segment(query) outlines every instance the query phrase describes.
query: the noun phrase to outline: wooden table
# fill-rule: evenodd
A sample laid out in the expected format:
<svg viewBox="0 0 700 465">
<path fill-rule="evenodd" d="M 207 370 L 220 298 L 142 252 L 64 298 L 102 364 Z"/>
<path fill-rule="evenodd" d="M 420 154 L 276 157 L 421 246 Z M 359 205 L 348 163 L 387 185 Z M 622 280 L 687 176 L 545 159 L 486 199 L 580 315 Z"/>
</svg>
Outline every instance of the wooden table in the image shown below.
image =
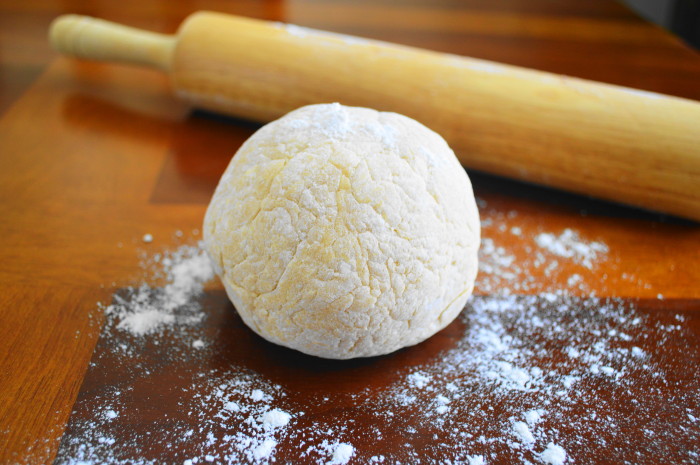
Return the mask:
<svg viewBox="0 0 700 465">
<path fill-rule="evenodd" d="M 155 72 L 113 65 L 80 62 L 56 56 L 46 45 L 45 34 L 50 20 L 60 13 L 88 14 L 152 30 L 172 33 L 184 17 L 195 10 L 210 9 L 374 38 L 534 68 L 700 100 L 700 57 L 669 33 L 638 18 L 625 7 L 610 0 L 578 1 L 516 0 L 306 1 L 168 2 L 127 0 L 119 2 L 0 1 L 0 261 L 0 463 L 40 463 L 53 461 L 71 414 L 82 415 L 75 399 L 88 399 L 90 389 L 106 389 L 97 380 L 106 359 L 95 359 L 90 372 L 88 366 L 99 339 L 103 319 L 97 303 L 109 303 L 115 292 L 142 279 L 138 253 L 152 253 L 179 244 L 175 231 L 184 231 L 187 240 L 196 240 L 208 199 L 232 154 L 257 126 L 192 111 L 169 95 L 167 78 Z M 589 293 L 631 301 L 653 322 L 679 315 L 687 363 L 670 363 L 668 377 L 686 380 L 697 376 L 700 318 L 700 228 L 694 223 L 470 172 L 476 193 L 484 203 L 484 236 L 512 248 L 530 287 L 517 286 L 516 293 L 536 295 L 563 290 L 585 297 Z M 203 298 L 213 310 L 212 324 L 233 325 L 233 333 L 249 351 L 263 351 L 249 366 L 261 373 L 277 362 L 292 366 L 275 378 L 298 395 L 298 402 L 310 402 L 309 388 L 292 381 L 303 374 L 313 389 L 342 390 L 360 389 L 352 376 L 363 376 L 370 388 L 384 385 L 388 374 L 434 355 L 460 331 L 459 323 L 426 344 L 377 362 L 335 365 L 279 351 L 252 337 L 236 318 L 216 282 Z M 568 278 L 579 266 L 562 261 L 556 274 L 546 276 L 528 259 L 522 238 L 544 231 L 559 233 L 569 227 L 582 237 L 605 243 L 610 250 L 584 279 L 587 287 L 572 287 Z M 338 399 L 336 408 L 363 421 L 363 413 Z M 681 444 L 680 458 L 688 460 L 689 443 Z M 475 293 L 484 297 L 495 289 L 478 286 Z M 152 245 L 141 242 L 146 232 L 155 236 Z M 182 457 L 159 451 L 165 462 Z M 623 437 L 632 447 L 644 438 Z M 524 231 L 522 236 L 506 233 L 514 227 Z M 331 380 L 338 378 L 348 383 L 341 389 Z M 397 448 L 402 439 L 397 430 L 393 437 Z M 293 450 L 280 457 L 294 460 Z M 694 386 L 680 389 L 692 395 Z"/>
</svg>

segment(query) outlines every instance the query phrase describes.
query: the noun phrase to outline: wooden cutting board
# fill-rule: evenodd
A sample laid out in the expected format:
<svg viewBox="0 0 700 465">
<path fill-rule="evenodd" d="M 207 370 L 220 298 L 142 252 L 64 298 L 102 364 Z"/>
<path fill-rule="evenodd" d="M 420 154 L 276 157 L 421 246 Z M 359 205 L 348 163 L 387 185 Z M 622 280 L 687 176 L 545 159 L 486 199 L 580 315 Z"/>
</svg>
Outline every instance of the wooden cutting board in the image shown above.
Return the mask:
<svg viewBox="0 0 700 465">
<path fill-rule="evenodd" d="M 332 463 L 335 442 L 353 446 L 352 463 L 466 463 L 481 455 L 489 464 L 538 463 L 550 442 L 561 446 L 571 460 L 581 463 L 692 463 L 697 455 L 700 430 L 690 416 L 697 416 L 700 387 L 694 373 L 700 360 L 698 301 L 623 300 L 613 304 L 566 298 L 572 311 L 562 315 L 550 298 L 518 297 L 513 306 L 526 305 L 525 316 L 567 326 L 567 335 L 555 334 L 519 320 L 520 309 L 503 320 L 491 315 L 507 336 L 525 341 L 516 351 L 544 350 L 545 354 L 521 356 L 515 365 L 544 368 L 545 377 L 512 384 L 508 375 L 483 376 L 479 364 L 494 368 L 516 352 L 513 348 L 497 353 L 478 345 L 476 336 L 487 326 L 472 318 L 474 308 L 492 305 L 500 299 L 481 295 L 468 304 L 462 317 L 430 340 L 388 356 L 350 361 L 324 361 L 267 343 L 250 331 L 239 318 L 223 292 L 214 290 L 197 299 L 207 317 L 203 323 L 185 329 L 169 329 L 156 336 L 134 338 L 108 323 L 102 333 L 59 448 L 57 465 L 90 459 L 110 463 L 190 463 L 185 460 L 222 463 Z M 640 359 L 625 351 L 622 359 L 610 357 L 616 373 L 591 372 L 593 365 L 572 363 L 569 352 L 574 346 L 582 358 L 596 355 L 597 343 L 612 351 L 636 346 L 646 354 Z M 632 314 L 644 321 L 635 332 L 625 333 L 632 342 L 602 334 L 595 340 L 581 341 L 602 328 L 611 331 L 629 327 L 610 318 L 603 323 L 597 314 L 605 307 L 616 317 Z M 266 411 L 279 410 L 291 415 L 290 424 L 271 430 L 261 426 Z M 517 422 L 525 422 L 530 411 L 543 418 L 527 427 L 534 440 L 530 444 L 514 431 Z M 274 441 L 273 453 L 256 461 L 256 453 L 265 441 Z M 561 373 L 573 373 L 574 385 L 566 388 Z M 256 389 L 265 395 L 262 400 L 254 398 Z M 683 328 L 667 332 L 681 320 Z M 192 341 L 207 342 L 202 346 L 192 346 Z"/>
</svg>

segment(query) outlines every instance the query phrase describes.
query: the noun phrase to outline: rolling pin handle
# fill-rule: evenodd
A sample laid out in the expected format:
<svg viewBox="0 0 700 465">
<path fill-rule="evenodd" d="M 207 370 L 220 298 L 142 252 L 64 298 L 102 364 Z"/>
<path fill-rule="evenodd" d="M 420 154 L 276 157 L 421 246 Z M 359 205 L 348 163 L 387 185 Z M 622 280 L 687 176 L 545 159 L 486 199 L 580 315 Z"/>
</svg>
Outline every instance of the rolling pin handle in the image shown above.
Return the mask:
<svg viewBox="0 0 700 465">
<path fill-rule="evenodd" d="M 156 68 L 165 71 L 169 70 L 176 41 L 176 37 L 141 30 L 87 16 L 73 15 L 64 15 L 57 18 L 52 22 L 49 33 L 49 39 L 53 48 L 59 52 L 81 58 L 104 61 L 113 61 Z"/>
</svg>

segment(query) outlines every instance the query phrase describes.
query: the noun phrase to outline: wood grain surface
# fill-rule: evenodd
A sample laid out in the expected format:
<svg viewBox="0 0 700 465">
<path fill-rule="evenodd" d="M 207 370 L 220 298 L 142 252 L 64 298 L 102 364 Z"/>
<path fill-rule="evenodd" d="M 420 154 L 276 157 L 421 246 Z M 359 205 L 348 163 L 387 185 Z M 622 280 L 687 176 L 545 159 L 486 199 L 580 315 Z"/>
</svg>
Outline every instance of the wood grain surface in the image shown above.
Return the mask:
<svg viewBox="0 0 700 465">
<path fill-rule="evenodd" d="M 468 463 L 450 454 L 450 449 L 464 449 L 469 442 L 478 455 L 497 454 L 498 458 L 487 462 L 506 464 L 522 463 L 517 450 L 497 445 L 479 448 L 477 435 L 500 436 L 498 421 L 467 420 L 464 431 L 475 437 L 455 441 L 453 429 L 465 427 L 464 413 L 449 414 L 446 422 L 434 417 L 426 422 L 424 405 L 434 402 L 440 383 L 432 391 L 411 390 L 405 374 L 441 366 L 439 361 L 455 353 L 469 324 L 460 318 L 428 341 L 387 356 L 346 361 L 318 359 L 269 343 L 251 332 L 236 313 L 223 291 L 210 291 L 200 300 L 208 315 L 205 323 L 194 331 L 194 338 L 208 341 L 205 350 L 192 350 L 189 343 L 193 336 L 174 331 L 150 341 L 138 342 L 108 326 L 100 338 L 58 452 L 57 464 L 71 464 L 77 459 L 107 457 L 117 463 L 128 463 L 135 457 L 160 463 L 182 463 L 193 457 L 204 456 L 200 446 L 247 429 L 246 422 L 234 417 L 225 420 L 222 399 L 210 393 L 231 390 L 231 384 L 246 380 L 249 373 L 283 389 L 284 394 L 271 405 L 288 412 L 304 411 L 303 415 L 295 415 L 293 429 L 277 439 L 275 458 L 277 463 L 329 463 L 320 450 L 313 450 L 315 431 L 334 430 L 333 438 L 349 442 L 356 448 L 352 463 L 372 463 L 372 457 L 386 456 L 386 463 Z M 700 306 L 697 301 L 667 300 L 661 308 L 657 299 L 631 300 L 637 314 L 662 325 L 675 324 L 679 314 L 694 336 L 666 339 L 665 331 L 651 332 L 643 347 L 655 347 L 655 357 L 662 359 L 669 372 L 663 379 L 648 378 L 642 373 L 629 372 L 624 375 L 636 381 L 621 386 L 598 379 L 588 380 L 585 391 L 594 392 L 593 400 L 584 397 L 566 410 L 565 419 L 553 412 L 547 423 L 561 422 L 559 439 L 567 441 L 567 452 L 576 462 L 653 464 L 662 461 L 682 464 L 696 448 L 696 435 L 674 433 L 679 417 L 698 408 L 697 400 L 683 398 L 686 389 L 677 386 L 696 386 L 693 372 L 700 360 L 698 351 L 688 351 L 687 342 L 696 347 L 700 342 Z M 498 390 L 475 387 L 472 394 L 457 401 L 465 405 L 484 403 L 492 410 L 487 417 L 495 419 L 506 416 L 512 402 L 538 396 L 532 393 L 513 393 L 505 397 Z M 620 424 L 599 432 L 604 441 L 597 442 L 588 431 L 580 431 L 580 420 L 595 411 L 614 417 Z M 226 463 L 238 441 L 234 439 L 209 446 L 207 454 L 217 463 Z M 558 346 L 549 347 L 548 366 L 555 370 L 566 357 Z M 412 405 L 402 405 L 386 393 L 398 389 L 400 394 L 416 396 Z M 469 380 L 466 370 L 444 377 L 457 385 Z M 595 315 L 579 314 L 581 325 L 594 325 Z M 134 354 L 117 349 L 121 342 L 139 347 Z M 644 429 L 661 426 L 659 436 L 650 440 Z M 261 381 L 250 383 L 268 394 L 276 392 Z M 547 312 L 548 300 L 537 299 L 538 312 Z M 491 297 L 475 297 L 465 310 L 467 314 L 473 305 Z M 628 405 L 633 400 L 645 403 L 643 412 Z M 119 414 L 105 422 L 104 411 L 112 409 Z M 98 438 L 113 440 L 106 453 Z M 239 405 L 245 405 L 245 396 L 232 397 Z M 598 404 L 611 404 L 602 410 Z"/>
<path fill-rule="evenodd" d="M 51 19 L 61 13 L 88 14 L 170 34 L 193 10 L 208 9 L 303 25 L 450 52 L 700 100 L 700 57 L 670 34 L 642 20 L 614 1 L 394 1 L 237 1 L 160 2 L 156 1 L 68 2 L 30 0 L 23 2 L 0 1 L 0 231 L 0 315 L 0 463 L 48 463 L 54 459 L 80 389 L 82 402 L 105 365 L 88 368 L 103 322 L 97 303 L 108 303 L 116 290 L 140 281 L 139 252 L 151 253 L 173 244 L 173 233 L 180 229 L 194 238 L 218 177 L 239 145 L 257 128 L 254 124 L 191 111 L 171 97 L 166 79 L 158 73 L 115 65 L 91 64 L 56 57 L 48 48 L 45 35 Z M 477 195 L 487 202 L 482 217 L 506 222 L 509 212 L 518 212 L 506 225 L 520 227 L 525 234 L 573 228 L 589 239 L 606 242 L 611 252 L 586 279 L 595 294 L 645 300 L 645 312 L 660 321 L 677 312 L 688 316 L 687 327 L 696 350 L 700 268 L 700 231 L 697 224 L 470 172 Z M 552 279 L 532 268 L 532 294 L 567 288 L 567 269 Z M 520 262 L 527 263 L 527 252 L 517 237 L 493 227 L 483 235 L 510 244 Z M 386 364 L 410 364 L 430 354 L 412 349 Z M 230 310 L 216 285 L 209 293 L 216 308 Z M 140 240 L 144 233 L 154 234 L 155 243 L 147 245 Z M 682 378 L 689 366 L 680 364 L 674 374 Z M 274 348 L 266 356 L 278 363 Z M 317 382 L 329 389 L 330 384 L 317 377 Z M 661 293 L 667 300 L 653 301 Z"/>
</svg>

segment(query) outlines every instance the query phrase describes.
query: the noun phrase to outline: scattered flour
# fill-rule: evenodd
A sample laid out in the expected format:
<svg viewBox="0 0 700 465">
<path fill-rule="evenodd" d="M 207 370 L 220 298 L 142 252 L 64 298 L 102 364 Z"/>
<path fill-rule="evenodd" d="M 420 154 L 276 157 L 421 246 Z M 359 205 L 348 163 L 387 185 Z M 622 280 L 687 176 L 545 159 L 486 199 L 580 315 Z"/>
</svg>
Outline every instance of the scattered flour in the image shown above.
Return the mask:
<svg viewBox="0 0 700 465">
<path fill-rule="evenodd" d="M 553 465 L 562 465 L 566 462 L 567 454 L 563 448 L 553 443 L 549 443 L 544 451 L 540 455 L 541 460 L 546 464 Z"/>
<path fill-rule="evenodd" d="M 293 387 L 280 385 L 241 362 L 225 371 L 209 368 L 208 359 L 219 350 L 205 330 L 208 315 L 201 290 L 212 275 L 211 265 L 198 244 L 152 257 L 146 265 L 156 269 L 159 286 L 144 285 L 118 293 L 106 311 L 106 323 L 100 341 L 111 355 L 123 360 L 121 383 L 111 391 L 77 403 L 80 414 L 73 417 L 56 459 L 58 465 L 94 463 L 147 465 L 163 462 L 162 457 L 148 455 L 149 444 L 158 444 L 184 465 L 211 463 L 280 463 L 281 450 L 305 463 L 328 464 L 367 463 L 446 463 L 472 465 L 511 463 L 559 465 L 598 462 L 602 456 L 616 462 L 697 463 L 700 458 L 699 395 L 698 381 L 669 379 L 665 371 L 667 364 L 686 363 L 688 373 L 694 373 L 697 348 L 683 345 L 685 335 L 682 315 L 669 322 L 652 321 L 627 303 L 613 299 L 573 297 L 567 290 L 516 296 L 528 282 L 521 270 L 530 265 L 545 270 L 558 260 L 573 260 L 584 268 L 576 280 L 577 290 L 586 289 L 586 272 L 609 252 L 603 243 L 582 241 L 574 231 L 557 234 L 541 233 L 532 240 L 532 263 L 518 265 L 511 251 L 486 237 L 481 253 L 485 272 L 477 286 L 493 295 L 473 297 L 453 327 L 453 346 L 395 374 L 380 392 L 360 389 L 338 395 L 346 408 L 331 415 L 323 409 L 331 394 L 319 391 L 312 402 L 299 403 Z M 130 402 L 143 378 L 155 383 L 168 379 L 173 385 L 163 384 L 164 398 L 177 399 L 177 409 L 154 407 L 152 425 L 146 439 L 131 426 L 144 418 Z M 642 440 L 643 446 L 611 450 L 609 445 L 623 436 Z M 157 374 L 164 359 L 177 371 L 177 381 Z M 135 444 L 143 444 L 143 456 L 125 455 Z M 352 411 L 363 411 L 363 424 L 357 423 Z M 187 372 L 179 361 L 185 358 L 202 362 L 186 364 Z M 374 444 L 366 450 L 353 440 L 363 437 L 362 445 Z M 517 236 L 529 240 L 523 230 Z M 404 441 L 396 452 L 396 440 Z"/>
<path fill-rule="evenodd" d="M 541 415 L 540 411 L 535 410 L 526 411 L 523 415 L 527 423 L 527 425 L 531 426 L 535 426 L 541 419 Z"/>
<path fill-rule="evenodd" d="M 337 443 L 334 447 L 331 462 L 330 460 L 329 465 L 343 465 L 347 463 L 351 459 L 354 454 L 354 448 L 352 445 L 345 443 Z"/>
<path fill-rule="evenodd" d="M 565 290 L 574 295 L 596 295 L 594 289 L 603 292 L 607 289 L 605 283 L 600 281 L 598 264 L 605 261 L 607 269 L 620 268 L 617 264 L 611 267 L 614 257 L 610 257 L 610 247 L 603 242 L 586 239 L 573 229 L 568 228 L 559 233 L 536 230 L 532 232 L 521 226 L 509 226 L 518 218 L 518 212 L 513 210 L 504 212 L 489 207 L 488 203 L 480 198 L 476 199 L 481 211 L 482 241 L 479 253 L 479 271 L 474 293 L 485 295 L 550 292 Z M 638 279 L 634 274 L 620 270 L 620 281 L 633 282 L 646 291 L 652 286 Z"/>
<path fill-rule="evenodd" d="M 142 335 L 154 332 L 161 326 L 172 325 L 175 321 L 175 315 L 166 311 L 155 308 L 144 307 L 134 312 L 123 315 L 121 320 L 117 327 L 130 332 L 135 335 Z M 143 292 L 148 292 L 144 288 Z"/>
<path fill-rule="evenodd" d="M 583 242 L 576 232 L 571 229 L 565 229 L 561 235 L 557 236 L 550 233 L 540 233 L 535 237 L 535 241 L 539 247 L 544 248 L 556 255 L 563 257 L 576 259 L 581 264 L 590 269 L 593 265 L 593 261 L 597 258 L 598 254 L 604 254 L 608 252 L 608 247 L 604 243 L 598 242 Z"/>
<path fill-rule="evenodd" d="M 118 320 L 116 328 L 130 333 L 134 336 L 143 336 L 177 324 L 191 325 L 200 322 L 204 315 L 195 299 L 202 292 L 204 283 L 212 279 L 214 275 L 214 270 L 205 252 L 198 246 L 184 246 L 172 253 L 163 255 L 156 255 L 154 262 L 162 264 L 166 282 L 164 287 L 154 288 L 146 284 L 128 290 L 128 297 L 115 296 L 115 302 L 105 309 L 108 316 Z M 200 348 L 204 346 L 204 341 L 195 341 L 196 346 Z"/>
<path fill-rule="evenodd" d="M 420 389 L 426 386 L 428 382 L 430 382 L 431 378 L 425 374 L 420 372 L 416 372 L 411 374 L 408 378 L 408 382 L 414 386 Z"/>
<path fill-rule="evenodd" d="M 253 456 L 256 461 L 260 461 L 263 459 L 269 459 L 274 449 L 277 445 L 277 442 L 273 439 L 266 439 L 253 450 Z"/>
<path fill-rule="evenodd" d="M 530 430 L 527 423 L 520 421 L 516 421 L 513 425 L 513 432 L 515 435 L 522 443 L 527 444 L 534 443 L 535 439 Z"/>
<path fill-rule="evenodd" d="M 264 413 L 262 418 L 262 422 L 266 427 L 273 428 L 281 427 L 285 426 L 290 422 L 291 416 L 287 413 L 278 409 L 274 409 Z"/>
</svg>

